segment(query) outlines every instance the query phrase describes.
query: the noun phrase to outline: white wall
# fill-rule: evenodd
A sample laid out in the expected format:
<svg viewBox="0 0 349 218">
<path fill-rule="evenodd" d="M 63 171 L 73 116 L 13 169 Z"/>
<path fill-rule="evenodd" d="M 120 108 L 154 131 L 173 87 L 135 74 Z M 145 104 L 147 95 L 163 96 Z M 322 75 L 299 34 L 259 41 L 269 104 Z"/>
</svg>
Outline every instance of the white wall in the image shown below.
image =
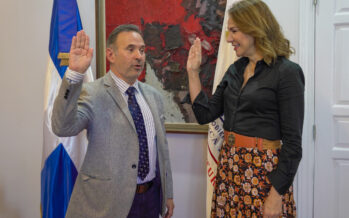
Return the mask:
<svg viewBox="0 0 349 218">
<path fill-rule="evenodd" d="M 0 186 L 0 218 L 29 218 L 40 217 L 40 178 L 42 145 L 43 95 L 45 75 L 48 53 L 49 29 L 52 6 L 52 0 L 12 0 L 10 1 L 0 1 L 0 72 L 2 77 L 0 81 Z M 175 212 L 174 218 L 185 218 L 189 217 L 198 218 L 204 217 L 205 211 L 205 198 L 206 168 L 205 164 L 207 135 L 183 134 L 168 134 L 174 180 Z M 283 27 L 287 36 L 291 39 L 291 43 L 298 51 L 298 29 L 299 5 L 298 1 L 290 1 L 268 0 L 267 2 L 270 6 Z M 94 0 L 80 0 L 79 5 L 84 27 L 87 33 L 91 36 L 92 46 L 94 46 Z"/>
<path fill-rule="evenodd" d="M 290 41 L 291 46 L 296 50 L 295 54 L 290 59 L 296 62 L 299 62 L 299 16 L 300 18 L 299 11 L 299 1 L 297 0 L 285 1 L 287 0 L 264 0 L 268 5 L 272 11 L 281 26 L 283 30 L 284 34 Z"/>
<path fill-rule="evenodd" d="M 186 134 L 167 134 L 169 144 L 173 176 L 174 184 L 174 191 L 175 209 L 173 218 L 204 218 L 206 211 L 206 202 L 205 198 L 206 194 L 206 155 L 207 137 L 206 135 Z"/>
<path fill-rule="evenodd" d="M 23 0 L 13 0 L 11 1 L 0 1 L 0 69 L 0 100 L 1 104 L 0 121 L 0 217 L 4 218 L 31 217 L 39 217 L 40 170 L 41 162 L 42 138 L 43 103 L 43 90 L 47 58 L 49 29 L 49 19 L 51 12 L 51 2 L 44 0 L 27 1 Z"/>
</svg>

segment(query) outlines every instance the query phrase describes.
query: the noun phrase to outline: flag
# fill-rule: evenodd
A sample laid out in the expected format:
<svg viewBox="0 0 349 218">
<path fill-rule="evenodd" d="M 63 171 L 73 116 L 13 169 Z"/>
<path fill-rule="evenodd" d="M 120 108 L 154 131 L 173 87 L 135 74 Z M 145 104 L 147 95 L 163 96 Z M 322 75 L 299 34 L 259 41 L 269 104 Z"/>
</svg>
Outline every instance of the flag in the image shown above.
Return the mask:
<svg viewBox="0 0 349 218">
<path fill-rule="evenodd" d="M 214 189 L 215 181 L 217 170 L 217 166 L 220 149 L 222 144 L 224 140 L 223 117 L 219 117 L 214 121 L 209 124 L 208 137 L 208 145 L 206 166 L 207 168 L 207 179 L 206 202 L 206 217 L 209 218 L 210 217 L 211 209 L 212 197 Z M 231 64 L 235 61 L 236 57 L 235 52 L 231 44 L 226 42 L 226 33 L 228 18 L 229 18 L 228 11 L 234 2 L 239 0 L 227 0 L 226 7 L 221 36 L 218 54 L 213 87 L 213 93 L 220 82 L 226 71 Z"/>
<path fill-rule="evenodd" d="M 81 132 L 80 134 L 74 137 L 69 137 L 59 138 L 52 132 L 51 123 L 51 117 L 54 100 L 57 94 L 63 77 L 67 69 L 69 57 L 69 52 L 72 38 L 82 27 L 78 6 L 76 0 L 54 0 L 51 21 L 49 47 L 49 53 L 45 84 L 44 103 L 43 148 L 41 174 L 41 213 L 43 218 L 64 218 L 77 175 L 85 155 L 87 146 L 86 131 Z M 83 81 L 92 81 L 93 79 L 90 67 Z"/>
</svg>

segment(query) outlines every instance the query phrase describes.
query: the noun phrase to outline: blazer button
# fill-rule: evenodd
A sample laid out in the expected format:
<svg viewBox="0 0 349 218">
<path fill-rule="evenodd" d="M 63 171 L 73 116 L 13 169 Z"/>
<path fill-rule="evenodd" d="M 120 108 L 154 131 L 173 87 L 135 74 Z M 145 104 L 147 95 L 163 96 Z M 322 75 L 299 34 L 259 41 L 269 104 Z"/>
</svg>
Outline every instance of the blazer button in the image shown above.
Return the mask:
<svg viewBox="0 0 349 218">
<path fill-rule="evenodd" d="M 136 168 L 136 164 L 133 164 L 132 167 L 134 170 Z"/>
</svg>

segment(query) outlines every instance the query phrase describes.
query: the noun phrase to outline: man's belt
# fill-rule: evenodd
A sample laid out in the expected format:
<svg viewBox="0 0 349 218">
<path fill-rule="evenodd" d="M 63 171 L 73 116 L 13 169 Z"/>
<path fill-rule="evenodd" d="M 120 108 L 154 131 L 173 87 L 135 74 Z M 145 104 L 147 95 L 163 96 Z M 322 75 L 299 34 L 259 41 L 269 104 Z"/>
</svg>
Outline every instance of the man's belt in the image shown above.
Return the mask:
<svg viewBox="0 0 349 218">
<path fill-rule="evenodd" d="M 146 192 L 150 189 L 153 184 L 153 180 L 142 184 L 137 184 L 136 191 L 137 194 L 141 194 Z"/>
</svg>

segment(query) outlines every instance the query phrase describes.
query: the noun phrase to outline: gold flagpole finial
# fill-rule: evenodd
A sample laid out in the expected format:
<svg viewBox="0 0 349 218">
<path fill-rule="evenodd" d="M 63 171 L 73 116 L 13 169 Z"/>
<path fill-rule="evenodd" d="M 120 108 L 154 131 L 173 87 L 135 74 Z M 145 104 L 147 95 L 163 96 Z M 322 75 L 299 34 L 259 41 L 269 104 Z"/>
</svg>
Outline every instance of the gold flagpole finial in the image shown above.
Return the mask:
<svg viewBox="0 0 349 218">
<path fill-rule="evenodd" d="M 60 65 L 61 66 L 68 66 L 69 64 L 69 53 L 65 53 L 61 52 L 58 54 L 58 59 L 59 59 L 61 60 Z"/>
</svg>

